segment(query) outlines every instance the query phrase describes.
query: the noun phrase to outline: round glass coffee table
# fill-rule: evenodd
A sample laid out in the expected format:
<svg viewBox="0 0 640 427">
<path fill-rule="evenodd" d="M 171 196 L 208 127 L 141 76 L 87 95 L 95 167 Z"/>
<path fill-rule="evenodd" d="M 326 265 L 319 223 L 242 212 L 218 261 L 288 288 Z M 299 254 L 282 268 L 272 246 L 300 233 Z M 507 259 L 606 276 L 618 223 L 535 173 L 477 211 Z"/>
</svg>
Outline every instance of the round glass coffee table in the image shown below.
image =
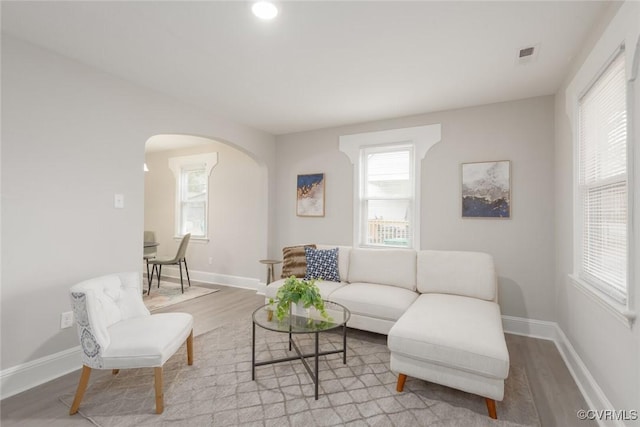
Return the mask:
<svg viewBox="0 0 640 427">
<path fill-rule="evenodd" d="M 313 381 L 315 388 L 315 399 L 318 399 L 319 380 L 318 367 L 319 356 L 339 353 L 343 353 L 343 363 L 346 364 L 347 334 L 346 324 L 350 317 L 350 311 L 342 305 L 331 301 L 325 301 L 325 308 L 330 319 L 324 319 L 314 308 L 305 309 L 292 306 L 289 313 L 282 320 L 278 320 L 275 313 L 275 304 L 265 304 L 254 311 L 252 317 L 252 380 L 255 380 L 255 373 L 256 367 L 271 364 L 300 359 Z M 256 361 L 256 325 L 264 329 L 280 333 L 288 333 L 289 351 L 295 350 L 296 355 L 288 357 L 264 361 Z M 333 330 L 342 327 L 343 348 L 336 350 L 320 351 L 319 344 L 319 337 L 320 333 Z M 303 354 L 293 338 L 297 334 L 315 334 L 315 352 Z M 313 371 L 305 359 L 313 357 L 315 362 Z"/>
</svg>

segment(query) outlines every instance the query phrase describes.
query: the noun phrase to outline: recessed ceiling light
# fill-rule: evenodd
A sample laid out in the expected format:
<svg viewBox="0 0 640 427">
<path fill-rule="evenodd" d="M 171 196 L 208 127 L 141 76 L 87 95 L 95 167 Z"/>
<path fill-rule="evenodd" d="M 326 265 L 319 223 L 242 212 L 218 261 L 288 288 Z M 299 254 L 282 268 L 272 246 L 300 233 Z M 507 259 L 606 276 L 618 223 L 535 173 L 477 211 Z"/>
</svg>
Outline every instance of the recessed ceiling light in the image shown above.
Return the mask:
<svg viewBox="0 0 640 427">
<path fill-rule="evenodd" d="M 276 17 L 278 13 L 278 9 L 272 2 L 268 1 L 258 1 L 253 4 L 252 8 L 252 12 L 259 18 L 264 20 L 268 20 L 272 19 Z"/>
</svg>

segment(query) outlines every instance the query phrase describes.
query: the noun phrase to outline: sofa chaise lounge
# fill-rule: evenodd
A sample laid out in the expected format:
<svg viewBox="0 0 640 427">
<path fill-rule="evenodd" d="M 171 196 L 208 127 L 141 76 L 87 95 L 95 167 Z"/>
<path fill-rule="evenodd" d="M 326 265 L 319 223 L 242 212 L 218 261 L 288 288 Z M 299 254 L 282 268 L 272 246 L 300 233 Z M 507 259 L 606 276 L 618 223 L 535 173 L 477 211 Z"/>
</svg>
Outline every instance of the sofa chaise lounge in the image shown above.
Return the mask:
<svg viewBox="0 0 640 427">
<path fill-rule="evenodd" d="M 317 280 L 316 284 L 324 299 L 343 304 L 351 311 L 349 327 L 388 335 L 391 371 L 398 373 L 397 391 L 402 392 L 407 376 L 436 383 L 485 397 L 490 418 L 497 418 L 495 401 L 502 401 L 504 393 L 504 382 L 509 372 L 509 357 L 503 331 L 497 293 L 497 281 L 492 257 L 486 253 L 454 251 L 391 249 L 369 249 L 338 246 L 336 265 L 338 281 Z M 284 278 L 268 285 L 265 292 L 266 298 L 275 298 L 277 290 L 284 282 Z M 326 251 L 337 246 L 319 245 L 315 250 Z"/>
</svg>

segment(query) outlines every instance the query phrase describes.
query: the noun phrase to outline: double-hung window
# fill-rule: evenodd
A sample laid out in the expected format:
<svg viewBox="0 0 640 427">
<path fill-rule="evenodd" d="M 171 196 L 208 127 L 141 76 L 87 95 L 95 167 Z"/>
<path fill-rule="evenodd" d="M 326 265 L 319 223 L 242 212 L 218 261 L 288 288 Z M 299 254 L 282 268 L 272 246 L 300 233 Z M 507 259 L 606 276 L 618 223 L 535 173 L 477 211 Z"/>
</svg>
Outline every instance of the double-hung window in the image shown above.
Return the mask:
<svg viewBox="0 0 640 427">
<path fill-rule="evenodd" d="M 170 158 L 168 163 L 176 179 L 175 220 L 176 237 L 181 237 L 188 233 L 195 239 L 206 239 L 208 235 L 209 187 L 209 178 L 213 167 L 217 164 L 218 158 L 217 153 L 213 152 L 196 155 Z"/>
<path fill-rule="evenodd" d="M 183 166 L 180 171 L 179 188 L 179 235 L 184 235 L 188 233 L 195 237 L 203 237 L 207 235 L 208 178 L 205 165 L 199 165 Z"/>
<path fill-rule="evenodd" d="M 413 145 L 393 145 L 378 147 L 366 147 L 361 149 L 361 165 L 362 175 L 360 192 L 361 216 L 361 246 L 380 246 L 413 247 L 411 229 L 413 225 L 415 216 L 414 211 L 415 204 L 413 159 L 414 155 Z"/>
<path fill-rule="evenodd" d="M 620 49 L 616 56 L 588 90 L 578 99 L 578 122 L 576 218 L 578 223 L 577 268 L 577 275 L 580 280 L 604 293 L 619 304 L 626 305 L 628 292 L 628 251 L 629 229 L 628 190 L 629 192 L 627 146 L 628 142 L 627 105 L 624 50 Z"/>
<path fill-rule="evenodd" d="M 339 149 L 347 155 L 353 166 L 354 189 L 353 194 L 353 246 L 358 247 L 387 247 L 420 249 L 420 204 L 421 164 L 429 149 L 441 140 L 441 124 L 419 126 L 339 136 Z"/>
</svg>

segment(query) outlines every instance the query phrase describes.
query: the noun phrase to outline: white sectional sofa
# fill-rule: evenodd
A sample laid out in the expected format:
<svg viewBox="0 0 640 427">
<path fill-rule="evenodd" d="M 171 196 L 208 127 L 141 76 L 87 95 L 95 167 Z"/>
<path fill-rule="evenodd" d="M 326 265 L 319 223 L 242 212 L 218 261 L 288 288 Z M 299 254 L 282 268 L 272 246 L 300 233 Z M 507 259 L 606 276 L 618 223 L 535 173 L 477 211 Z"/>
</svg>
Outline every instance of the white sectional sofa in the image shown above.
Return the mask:
<svg viewBox="0 0 640 427">
<path fill-rule="evenodd" d="M 340 282 L 316 281 L 324 299 L 344 304 L 351 312 L 349 327 L 388 335 L 388 344 L 391 354 L 391 370 L 399 374 L 397 389 L 402 392 L 407 376 L 433 382 L 485 397 L 489 414 L 492 418 L 496 418 L 495 400 L 503 400 L 504 382 L 508 375 L 509 357 L 503 332 L 497 294 L 497 282 L 493 260 L 490 255 L 478 252 L 390 249 L 364 249 L 341 246 L 317 245 L 318 250 L 338 247 L 338 265 Z M 266 298 L 274 298 L 279 287 L 284 283 L 284 279 L 269 284 L 266 289 Z"/>
</svg>

